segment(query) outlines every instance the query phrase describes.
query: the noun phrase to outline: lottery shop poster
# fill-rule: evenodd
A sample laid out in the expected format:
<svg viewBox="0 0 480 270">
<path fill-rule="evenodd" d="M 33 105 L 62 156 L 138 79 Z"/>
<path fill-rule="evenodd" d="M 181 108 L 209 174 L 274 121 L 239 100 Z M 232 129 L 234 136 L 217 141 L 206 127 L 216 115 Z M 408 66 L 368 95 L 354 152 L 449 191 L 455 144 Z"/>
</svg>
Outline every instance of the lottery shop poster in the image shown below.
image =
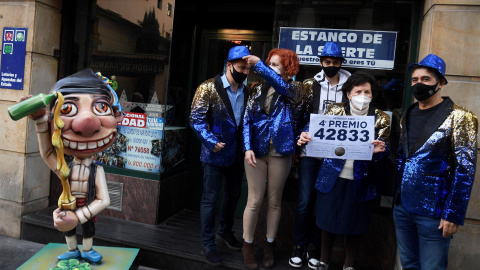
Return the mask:
<svg viewBox="0 0 480 270">
<path fill-rule="evenodd" d="M 94 159 L 97 164 L 141 171 L 156 173 L 162 172 L 161 163 L 161 141 L 163 134 L 163 130 L 149 129 L 126 126 L 117 126 L 117 130 L 118 132 L 116 140 L 107 150 L 101 153 L 95 154 Z"/>
</svg>

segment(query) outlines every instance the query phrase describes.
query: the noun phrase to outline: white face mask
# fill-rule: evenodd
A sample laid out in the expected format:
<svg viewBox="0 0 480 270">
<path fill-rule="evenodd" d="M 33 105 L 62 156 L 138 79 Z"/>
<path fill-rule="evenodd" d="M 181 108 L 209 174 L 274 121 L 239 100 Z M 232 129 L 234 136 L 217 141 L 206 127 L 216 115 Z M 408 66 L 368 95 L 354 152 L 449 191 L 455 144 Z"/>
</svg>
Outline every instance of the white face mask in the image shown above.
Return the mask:
<svg viewBox="0 0 480 270">
<path fill-rule="evenodd" d="M 371 98 L 367 96 L 363 95 L 356 95 L 358 96 L 353 96 L 351 100 L 351 103 L 354 108 L 358 110 L 364 110 L 367 108 L 368 108 L 370 101 L 371 103 Z"/>
<path fill-rule="evenodd" d="M 281 70 L 276 67 L 275 67 L 271 65 L 269 67 L 273 70 L 279 75 L 281 75 Z"/>
</svg>

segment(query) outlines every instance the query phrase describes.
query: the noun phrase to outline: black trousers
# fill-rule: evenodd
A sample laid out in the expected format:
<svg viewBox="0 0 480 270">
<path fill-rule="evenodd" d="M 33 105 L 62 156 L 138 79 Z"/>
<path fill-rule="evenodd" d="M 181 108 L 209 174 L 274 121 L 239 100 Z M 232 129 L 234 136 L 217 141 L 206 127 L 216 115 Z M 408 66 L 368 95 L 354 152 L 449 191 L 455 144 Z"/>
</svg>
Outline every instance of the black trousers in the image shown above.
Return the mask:
<svg viewBox="0 0 480 270">
<path fill-rule="evenodd" d="M 95 234 L 95 223 L 90 220 L 88 220 L 88 221 L 83 224 L 82 223 L 83 234 L 83 238 L 90 238 L 94 236 Z M 76 226 L 75 228 L 69 231 L 65 232 L 64 233 L 65 236 L 72 236 L 76 234 Z"/>
</svg>

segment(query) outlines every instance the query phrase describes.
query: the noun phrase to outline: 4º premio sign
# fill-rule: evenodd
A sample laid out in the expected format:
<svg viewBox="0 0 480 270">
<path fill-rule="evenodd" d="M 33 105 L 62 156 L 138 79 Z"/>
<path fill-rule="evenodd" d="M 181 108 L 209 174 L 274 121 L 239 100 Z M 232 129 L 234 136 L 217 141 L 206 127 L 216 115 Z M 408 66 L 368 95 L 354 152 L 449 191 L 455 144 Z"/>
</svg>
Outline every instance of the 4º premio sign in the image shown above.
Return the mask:
<svg viewBox="0 0 480 270">
<path fill-rule="evenodd" d="M 370 143 L 374 140 L 374 116 L 339 116 L 327 115 L 311 114 L 309 135 L 312 139 L 306 146 L 306 155 L 313 157 L 345 159 L 362 160 L 371 160 L 373 153 L 373 144 Z"/>
</svg>

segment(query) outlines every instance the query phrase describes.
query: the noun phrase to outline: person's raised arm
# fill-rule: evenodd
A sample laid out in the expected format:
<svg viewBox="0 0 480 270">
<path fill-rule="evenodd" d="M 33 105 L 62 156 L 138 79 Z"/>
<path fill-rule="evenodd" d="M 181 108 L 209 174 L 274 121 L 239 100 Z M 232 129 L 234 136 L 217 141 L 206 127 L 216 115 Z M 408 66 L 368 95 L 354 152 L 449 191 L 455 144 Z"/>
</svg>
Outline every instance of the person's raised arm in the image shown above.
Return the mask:
<svg viewBox="0 0 480 270">
<path fill-rule="evenodd" d="M 300 92 L 298 88 L 301 86 L 301 83 L 286 82 L 283 78 L 256 56 L 250 55 L 243 58 L 253 69 L 258 74 L 270 85 L 278 92 L 289 100 L 290 103 L 295 103 L 298 99 L 299 92 Z"/>
</svg>

